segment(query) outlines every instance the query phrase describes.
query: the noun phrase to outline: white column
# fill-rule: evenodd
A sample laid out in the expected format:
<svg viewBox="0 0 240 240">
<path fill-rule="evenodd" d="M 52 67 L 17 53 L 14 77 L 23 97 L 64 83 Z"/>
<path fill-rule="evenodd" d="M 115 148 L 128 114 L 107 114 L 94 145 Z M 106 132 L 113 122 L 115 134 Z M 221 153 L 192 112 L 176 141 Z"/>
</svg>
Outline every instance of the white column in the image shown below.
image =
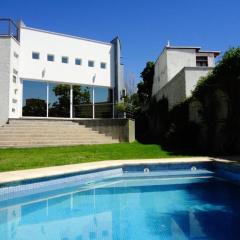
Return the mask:
<svg viewBox="0 0 240 240">
<path fill-rule="evenodd" d="M 49 83 L 47 83 L 47 117 L 49 116 L 49 112 L 48 114 L 49 110 Z"/>
<path fill-rule="evenodd" d="M 112 115 L 114 119 L 115 118 L 115 114 L 114 109 L 115 111 L 114 100 L 114 88 L 112 89 L 112 93 L 113 97 L 112 95 L 113 99 L 113 103 L 112 101 L 113 106 L 113 110 L 112 114 L 114 115 Z"/>
<path fill-rule="evenodd" d="M 92 99 L 93 97 L 93 120 L 95 117 L 95 104 L 94 106 L 95 100 L 95 89 L 93 85 L 92 97 L 93 95 Z"/>
<path fill-rule="evenodd" d="M 73 89 L 71 84 L 70 87 L 70 118 L 73 118 Z"/>
</svg>

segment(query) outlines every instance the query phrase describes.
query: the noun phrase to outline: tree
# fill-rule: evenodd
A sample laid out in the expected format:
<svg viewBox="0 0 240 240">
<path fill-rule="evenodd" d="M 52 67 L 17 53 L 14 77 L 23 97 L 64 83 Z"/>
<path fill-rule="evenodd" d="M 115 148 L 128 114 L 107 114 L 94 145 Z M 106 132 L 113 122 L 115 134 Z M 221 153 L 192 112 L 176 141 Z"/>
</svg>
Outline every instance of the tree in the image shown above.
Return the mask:
<svg viewBox="0 0 240 240">
<path fill-rule="evenodd" d="M 146 67 L 144 69 L 141 74 L 142 81 L 137 85 L 138 90 L 137 93 L 139 97 L 140 104 L 143 105 L 147 104 L 150 101 L 152 93 L 152 89 L 154 73 L 154 62 L 149 61 L 149 62 L 146 63 Z"/>
<path fill-rule="evenodd" d="M 135 93 L 136 91 L 136 86 L 135 81 L 136 77 L 135 77 L 134 73 L 131 72 L 127 74 L 125 78 L 125 84 L 128 96 L 129 95 L 131 95 Z"/>
</svg>

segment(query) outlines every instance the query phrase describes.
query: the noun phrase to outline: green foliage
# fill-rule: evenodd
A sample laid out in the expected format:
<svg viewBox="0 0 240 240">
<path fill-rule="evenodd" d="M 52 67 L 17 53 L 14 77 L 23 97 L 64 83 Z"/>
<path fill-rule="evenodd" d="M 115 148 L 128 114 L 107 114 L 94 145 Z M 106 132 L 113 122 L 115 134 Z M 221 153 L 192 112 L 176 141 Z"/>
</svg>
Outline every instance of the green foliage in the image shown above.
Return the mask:
<svg viewBox="0 0 240 240">
<path fill-rule="evenodd" d="M 138 90 L 137 93 L 139 97 L 139 103 L 140 101 L 141 105 L 144 105 L 150 101 L 152 93 L 152 89 L 154 73 L 154 62 L 149 61 L 149 62 L 146 63 L 146 67 L 144 69 L 141 74 L 142 81 L 137 85 Z"/>
</svg>

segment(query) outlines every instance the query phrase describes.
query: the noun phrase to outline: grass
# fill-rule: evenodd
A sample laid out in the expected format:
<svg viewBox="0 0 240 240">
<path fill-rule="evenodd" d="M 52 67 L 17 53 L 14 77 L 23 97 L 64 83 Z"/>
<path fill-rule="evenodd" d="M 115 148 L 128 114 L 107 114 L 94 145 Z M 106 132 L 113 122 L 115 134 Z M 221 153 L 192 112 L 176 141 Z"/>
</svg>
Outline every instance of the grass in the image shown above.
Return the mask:
<svg viewBox="0 0 240 240">
<path fill-rule="evenodd" d="M 109 144 L 99 145 L 88 145 L 65 147 L 56 147 L 34 148 L 29 148 L 15 149 L 17 148 L 0 149 L 0 171 L 7 171 L 25 169 L 44 167 L 89 162 L 106 160 L 129 159 L 138 159 L 157 158 L 176 157 L 169 152 L 162 150 L 160 146 L 152 144 L 146 145 L 136 142 L 132 143 Z"/>
</svg>

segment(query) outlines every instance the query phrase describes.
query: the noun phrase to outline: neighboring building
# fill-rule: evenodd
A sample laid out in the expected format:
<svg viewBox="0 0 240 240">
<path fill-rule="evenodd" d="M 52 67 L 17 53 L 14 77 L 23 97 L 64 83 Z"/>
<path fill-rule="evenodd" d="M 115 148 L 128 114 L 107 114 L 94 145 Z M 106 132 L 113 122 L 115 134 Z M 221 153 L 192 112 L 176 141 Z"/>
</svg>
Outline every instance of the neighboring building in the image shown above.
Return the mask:
<svg viewBox="0 0 240 240">
<path fill-rule="evenodd" d="M 11 19 L 0 19 L 0 124 L 4 124 L 9 118 L 34 117 L 50 118 L 51 117 L 75 119 L 73 118 L 110 118 L 114 117 L 114 104 L 121 100 L 121 94 L 124 90 L 123 77 L 123 66 L 120 61 L 121 57 L 121 48 L 119 38 L 115 38 L 110 42 L 103 42 L 33 28 L 27 27 L 21 22 L 16 25 Z"/>
<path fill-rule="evenodd" d="M 168 44 L 163 50 L 161 54 L 157 60 L 155 64 L 155 70 L 152 93 L 152 96 L 156 97 L 157 101 L 165 97 L 168 99 L 169 109 L 171 109 L 175 105 L 183 101 L 190 96 L 200 78 L 207 75 L 215 66 L 215 58 L 221 53 L 218 51 L 202 51 L 200 47 L 184 47 L 171 46 Z"/>
</svg>

